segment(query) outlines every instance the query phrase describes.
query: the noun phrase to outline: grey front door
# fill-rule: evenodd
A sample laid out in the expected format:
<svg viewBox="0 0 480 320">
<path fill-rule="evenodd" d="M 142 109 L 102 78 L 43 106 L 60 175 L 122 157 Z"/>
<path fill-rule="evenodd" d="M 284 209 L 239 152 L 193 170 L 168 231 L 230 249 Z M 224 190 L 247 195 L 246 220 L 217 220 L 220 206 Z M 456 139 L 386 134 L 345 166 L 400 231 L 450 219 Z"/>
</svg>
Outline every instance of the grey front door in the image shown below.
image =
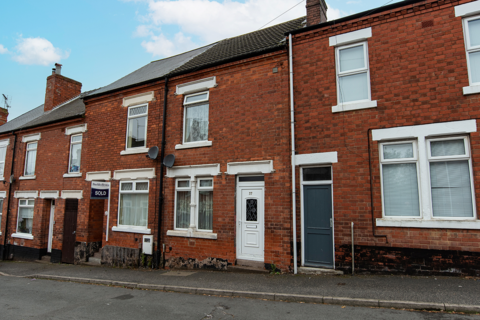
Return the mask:
<svg viewBox="0 0 480 320">
<path fill-rule="evenodd" d="M 333 239 L 332 193 L 332 185 L 305 185 L 304 188 L 304 253 L 305 255 L 304 260 L 305 266 L 316 267 L 322 267 L 333 268 L 334 264 Z"/>
</svg>

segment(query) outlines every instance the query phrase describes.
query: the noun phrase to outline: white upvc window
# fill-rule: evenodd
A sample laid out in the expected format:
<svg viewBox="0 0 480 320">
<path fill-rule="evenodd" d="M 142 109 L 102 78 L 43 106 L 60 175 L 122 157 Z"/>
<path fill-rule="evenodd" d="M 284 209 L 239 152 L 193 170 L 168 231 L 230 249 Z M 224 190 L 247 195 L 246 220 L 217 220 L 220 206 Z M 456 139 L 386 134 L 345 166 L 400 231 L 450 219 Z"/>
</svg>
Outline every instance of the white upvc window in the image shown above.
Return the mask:
<svg viewBox="0 0 480 320">
<path fill-rule="evenodd" d="M 118 219 L 118 226 L 134 229 L 136 228 L 141 229 L 147 229 L 148 225 L 148 209 L 149 187 L 149 181 L 120 181 L 120 189 Z"/>
<path fill-rule="evenodd" d="M 454 136 L 450 137 L 433 138 L 418 137 L 419 140 L 401 141 L 381 143 L 380 147 L 383 217 L 389 219 L 448 220 L 476 220 L 476 215 L 473 178 L 469 144 L 469 139 L 465 136 Z M 422 175 L 426 181 L 421 181 Z"/>
<path fill-rule="evenodd" d="M 126 149 L 141 148 L 146 148 L 147 127 L 148 111 L 148 104 L 144 104 L 142 105 L 132 106 L 128 108 L 127 132 L 126 141 Z"/>
<path fill-rule="evenodd" d="M 17 221 L 17 229 L 16 234 L 32 234 L 33 222 L 34 209 L 35 199 L 19 199 L 19 205 Z"/>
<path fill-rule="evenodd" d="M 0 146 L 0 178 L 2 178 L 2 180 L 4 176 L 5 160 L 6 156 L 7 146 Z"/>
<path fill-rule="evenodd" d="M 208 140 L 209 110 L 209 91 L 187 95 L 185 95 L 184 102 L 184 121 L 183 144 L 198 142 Z"/>
<path fill-rule="evenodd" d="M 463 19 L 464 32 L 467 60 L 469 80 L 470 86 L 480 86 L 480 16 L 476 16 Z"/>
<path fill-rule="evenodd" d="M 4 199 L 2 198 L 0 198 L 0 235 L 2 234 L 1 229 L 2 231 L 1 225 L 2 227 L 2 223 L 3 207 L 3 203 Z"/>
<path fill-rule="evenodd" d="M 192 226 L 195 230 L 193 231 L 209 232 L 213 231 L 213 178 L 198 178 L 193 180 L 183 179 L 176 180 L 175 213 L 175 230 L 186 230 Z"/>
<path fill-rule="evenodd" d="M 68 173 L 79 173 L 80 171 L 81 156 L 82 142 L 82 134 L 78 134 L 80 135 L 72 135 L 71 138 L 70 152 Z"/>
<path fill-rule="evenodd" d="M 27 143 L 26 157 L 25 164 L 24 176 L 34 176 L 35 174 L 36 159 L 38 142 L 30 142 L 32 143 Z"/>
<path fill-rule="evenodd" d="M 358 103 L 372 100 L 371 99 L 370 86 L 370 80 L 368 52 L 368 46 L 367 42 L 361 42 L 336 48 L 337 94 L 338 104 Z"/>
</svg>

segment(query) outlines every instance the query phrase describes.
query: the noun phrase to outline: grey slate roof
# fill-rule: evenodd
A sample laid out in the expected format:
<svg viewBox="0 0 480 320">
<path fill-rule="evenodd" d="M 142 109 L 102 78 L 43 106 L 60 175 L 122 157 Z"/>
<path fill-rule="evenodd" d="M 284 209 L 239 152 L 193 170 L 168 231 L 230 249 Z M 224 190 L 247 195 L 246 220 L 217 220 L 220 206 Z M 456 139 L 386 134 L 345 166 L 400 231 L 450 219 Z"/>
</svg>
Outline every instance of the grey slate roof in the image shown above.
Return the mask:
<svg viewBox="0 0 480 320">
<path fill-rule="evenodd" d="M 2 133 L 12 131 L 17 129 L 26 124 L 43 115 L 44 111 L 44 106 L 43 104 L 9 121 L 0 127 L 0 133 Z"/>
<path fill-rule="evenodd" d="M 155 61 L 154 61 L 118 80 L 109 85 L 101 88 L 93 94 L 95 95 L 141 83 L 151 80 L 161 78 L 196 56 L 204 52 L 216 44 L 210 44 L 210 45 L 171 57 Z"/>
</svg>

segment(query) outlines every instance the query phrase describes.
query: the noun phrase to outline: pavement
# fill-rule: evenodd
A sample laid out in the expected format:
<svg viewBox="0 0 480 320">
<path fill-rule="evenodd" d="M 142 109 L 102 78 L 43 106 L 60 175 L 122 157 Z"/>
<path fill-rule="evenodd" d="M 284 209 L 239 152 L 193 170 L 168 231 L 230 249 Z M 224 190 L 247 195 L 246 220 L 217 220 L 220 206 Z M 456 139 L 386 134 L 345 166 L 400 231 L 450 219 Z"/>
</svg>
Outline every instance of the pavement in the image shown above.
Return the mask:
<svg viewBox="0 0 480 320">
<path fill-rule="evenodd" d="M 173 270 L 127 269 L 120 268 L 28 262 L 0 261 L 0 276 L 7 276 L 54 280 L 138 289 L 232 297 L 242 297 L 267 300 L 330 304 L 346 306 L 378 307 L 402 309 L 453 311 L 471 313 L 480 313 L 480 278 L 459 277 L 377 275 L 310 275 L 237 273 L 217 271 L 193 270 Z"/>
</svg>

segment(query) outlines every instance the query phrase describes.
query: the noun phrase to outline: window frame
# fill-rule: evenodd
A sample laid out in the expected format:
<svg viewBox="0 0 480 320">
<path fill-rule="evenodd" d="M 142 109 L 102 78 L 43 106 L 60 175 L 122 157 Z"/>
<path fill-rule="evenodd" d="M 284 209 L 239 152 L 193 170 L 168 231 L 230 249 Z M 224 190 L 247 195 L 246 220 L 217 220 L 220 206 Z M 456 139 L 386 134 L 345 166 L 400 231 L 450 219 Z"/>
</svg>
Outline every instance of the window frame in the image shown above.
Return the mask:
<svg viewBox="0 0 480 320">
<path fill-rule="evenodd" d="M 468 221 L 477 220 L 477 216 L 473 170 L 470 148 L 469 137 L 465 135 L 447 135 L 449 136 L 424 137 L 420 136 L 415 139 L 406 139 L 391 141 L 378 141 L 380 158 L 379 156 L 382 208 L 382 219 L 387 220 L 400 221 L 404 220 L 429 221 Z M 472 196 L 473 217 L 435 217 L 433 214 L 433 205 L 431 181 L 430 162 L 444 162 L 449 160 L 454 161 L 468 160 L 469 166 L 470 181 Z M 383 168 L 383 164 L 391 164 L 393 163 L 416 163 L 419 203 L 420 216 L 385 216 L 385 210 L 384 187 Z M 459 140 L 463 138 L 465 149 L 465 155 L 431 157 L 431 142 L 436 141 Z M 409 159 L 384 159 L 383 150 L 383 145 L 390 145 L 406 143 L 413 142 L 414 157 Z M 422 161 L 426 161 L 426 181 L 422 181 Z M 426 212 L 423 209 L 427 203 L 430 211 Z M 420 145 L 424 145 L 425 149 L 420 151 Z M 424 140 L 423 143 L 419 143 L 420 138 Z M 428 186 L 428 190 L 424 189 Z"/>
<path fill-rule="evenodd" d="M 33 142 L 28 142 L 26 145 L 25 161 L 24 170 L 24 177 L 33 177 L 35 176 L 36 168 L 36 159 L 38 151 L 38 141 L 31 141 Z M 36 151 L 35 154 L 35 165 L 33 174 L 28 175 L 26 174 L 28 159 L 29 159 L 28 157 L 29 151 L 34 151 L 32 150 Z M 33 145 L 31 144 L 36 144 L 36 147 L 33 149 L 29 149 L 29 145 Z"/>
<path fill-rule="evenodd" d="M 140 148 L 147 148 L 148 119 L 149 103 L 141 103 L 143 104 L 133 105 L 128 107 L 127 110 L 127 121 L 125 143 L 125 150 L 136 150 Z M 130 124 L 130 119 L 140 118 L 141 117 L 146 117 L 145 128 L 145 142 L 144 146 L 132 147 L 128 147 L 128 136 Z M 146 112 L 139 115 L 131 116 L 130 115 L 130 110 L 135 108 L 142 107 L 146 105 Z"/>
<path fill-rule="evenodd" d="M 117 229 L 143 230 L 142 231 L 148 230 L 149 218 L 149 198 L 150 194 L 149 191 L 150 185 L 149 180 L 122 180 L 119 184 L 118 208 L 117 213 Z M 147 198 L 148 200 L 147 205 L 147 209 L 146 226 L 140 226 L 120 224 L 121 204 L 121 194 L 147 194 Z M 136 190 L 136 183 L 147 183 L 147 190 Z M 126 190 L 122 192 L 121 188 L 124 183 L 132 183 L 132 190 Z"/>
<path fill-rule="evenodd" d="M 0 198 L 0 235 L 2 235 L 2 226 L 3 210 L 4 198 Z"/>
<path fill-rule="evenodd" d="M 187 127 L 186 122 L 186 116 L 187 110 L 189 107 L 193 107 L 207 104 L 208 108 L 208 125 L 209 123 L 210 118 L 209 95 L 209 91 L 207 90 L 208 91 L 196 92 L 198 93 L 187 94 L 184 96 L 183 107 L 184 108 L 183 115 L 183 132 L 182 143 L 183 145 L 187 145 L 191 144 L 193 145 L 209 141 L 208 138 L 208 130 L 207 133 L 207 138 L 204 140 L 186 142 L 186 131 Z M 188 97 L 196 96 L 201 95 L 206 93 L 207 94 L 207 98 L 206 99 L 188 103 L 186 102 Z"/>
<path fill-rule="evenodd" d="M 8 150 L 7 149 L 7 145 L 0 145 L 0 151 L 3 147 L 5 150 L 5 156 L 2 160 L 2 158 L 0 158 L 0 166 L 2 169 L 3 174 L 0 175 L 0 179 L 3 180 L 5 175 L 5 169 L 6 155 Z"/>
<path fill-rule="evenodd" d="M 473 79 L 471 71 L 470 53 L 480 52 L 480 45 L 473 47 L 470 44 L 470 36 L 469 38 L 470 32 L 468 22 L 472 20 L 480 20 L 480 15 L 476 15 L 474 16 L 470 16 L 462 19 L 463 28 L 464 34 L 464 40 L 466 53 L 468 74 L 469 80 L 469 86 L 480 86 L 480 81 L 478 82 L 473 82 L 472 78 Z"/>
<path fill-rule="evenodd" d="M 212 230 L 204 229 L 199 229 L 199 195 L 200 191 L 214 191 L 214 181 L 213 177 L 198 177 L 194 180 L 195 184 L 195 196 L 192 202 L 192 180 L 187 178 L 179 178 L 175 180 L 175 192 L 174 215 L 174 229 L 172 230 L 185 231 L 190 228 L 177 228 L 176 224 L 177 218 L 177 191 L 190 191 L 191 203 L 195 205 L 194 215 L 195 227 L 195 231 L 206 233 L 213 233 L 213 215 L 212 218 Z M 204 187 L 200 187 L 200 181 L 204 180 L 212 181 L 212 186 Z M 189 187 L 179 187 L 178 183 L 182 181 L 189 181 Z M 213 198 L 212 200 L 212 207 L 213 205 Z M 190 210 L 190 216 L 192 213 Z M 190 220 L 191 222 L 191 215 Z"/>
<path fill-rule="evenodd" d="M 70 142 L 70 150 L 68 168 L 68 173 L 71 174 L 77 174 L 82 172 L 80 171 L 81 165 L 81 155 L 83 144 L 83 134 L 73 134 L 75 135 L 71 135 Z M 79 144 L 81 145 L 80 150 L 80 160 L 78 172 L 72 172 L 71 169 L 72 151 L 73 146 Z M 79 136 L 81 137 L 81 141 L 79 142 L 73 142 L 73 138 Z"/>
<path fill-rule="evenodd" d="M 343 45 L 335 47 L 336 80 L 337 94 L 337 105 L 342 105 L 357 104 L 371 101 L 371 83 L 370 74 L 368 46 L 368 41 L 359 41 L 354 43 Z M 343 77 L 359 74 L 364 74 L 362 73 L 367 73 L 367 89 L 368 97 L 365 99 L 345 102 L 341 99 L 341 95 L 340 78 Z M 342 72 L 340 70 L 340 51 L 346 49 L 361 46 L 359 45 L 363 46 L 364 54 L 364 60 L 365 66 L 364 68 L 356 69 L 351 70 Z"/>
<path fill-rule="evenodd" d="M 32 235 L 33 237 L 33 220 L 35 203 L 35 199 L 33 198 L 25 198 L 23 199 L 19 199 L 18 204 L 17 216 L 16 229 L 16 234 L 27 235 Z M 30 233 L 21 232 L 18 230 L 19 220 L 20 209 L 25 207 L 30 208 L 32 208 L 33 213 L 32 216 L 32 232 Z M 29 201 L 33 201 L 33 205 L 29 205 Z M 26 204 L 24 205 L 21 204 L 22 201 L 25 201 Z"/>
</svg>

